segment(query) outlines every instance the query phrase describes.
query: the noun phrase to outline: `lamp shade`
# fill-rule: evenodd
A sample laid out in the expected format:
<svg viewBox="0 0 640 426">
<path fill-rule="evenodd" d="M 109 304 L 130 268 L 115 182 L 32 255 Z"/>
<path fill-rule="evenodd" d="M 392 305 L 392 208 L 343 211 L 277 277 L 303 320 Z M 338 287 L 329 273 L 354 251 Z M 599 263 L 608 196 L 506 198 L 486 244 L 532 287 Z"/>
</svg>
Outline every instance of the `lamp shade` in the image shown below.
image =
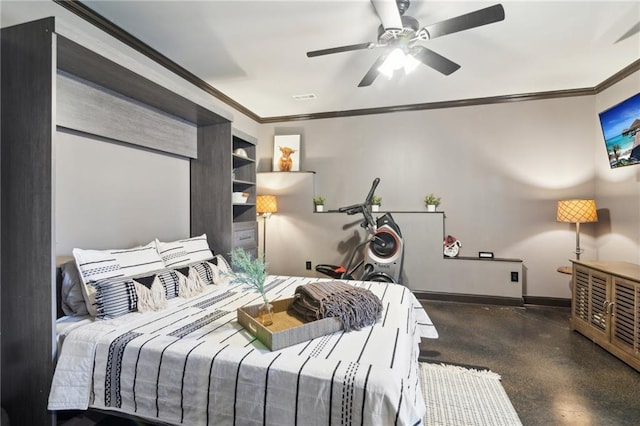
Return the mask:
<svg viewBox="0 0 640 426">
<path fill-rule="evenodd" d="M 564 200 L 558 201 L 557 208 L 557 221 L 560 222 L 581 223 L 590 222 L 597 222 L 598 218 L 595 201 L 594 199 L 574 199 L 570 200 Z"/>
<path fill-rule="evenodd" d="M 278 212 L 277 205 L 277 199 L 275 195 L 258 195 L 256 198 L 256 209 L 258 214 L 269 214 Z"/>
</svg>

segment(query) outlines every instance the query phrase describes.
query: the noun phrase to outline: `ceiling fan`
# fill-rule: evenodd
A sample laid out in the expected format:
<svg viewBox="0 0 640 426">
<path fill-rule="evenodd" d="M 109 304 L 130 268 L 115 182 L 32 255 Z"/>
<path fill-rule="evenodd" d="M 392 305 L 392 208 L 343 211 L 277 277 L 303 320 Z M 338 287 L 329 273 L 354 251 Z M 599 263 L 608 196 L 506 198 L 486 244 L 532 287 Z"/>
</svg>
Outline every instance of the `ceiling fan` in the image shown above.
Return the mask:
<svg viewBox="0 0 640 426">
<path fill-rule="evenodd" d="M 361 43 L 307 52 L 308 58 L 343 52 L 379 48 L 386 48 L 387 52 L 383 53 L 375 62 L 357 86 L 361 87 L 370 86 L 381 72 L 391 78 L 396 69 L 404 69 L 407 74 L 421 63 L 426 65 L 445 75 L 449 75 L 459 69 L 460 65 L 421 45 L 420 43 L 434 38 L 470 29 L 504 20 L 504 8 L 499 4 L 465 14 L 420 28 L 419 22 L 414 18 L 403 14 L 410 6 L 410 0 L 371 0 L 382 24 L 379 28 L 377 42 Z"/>
</svg>

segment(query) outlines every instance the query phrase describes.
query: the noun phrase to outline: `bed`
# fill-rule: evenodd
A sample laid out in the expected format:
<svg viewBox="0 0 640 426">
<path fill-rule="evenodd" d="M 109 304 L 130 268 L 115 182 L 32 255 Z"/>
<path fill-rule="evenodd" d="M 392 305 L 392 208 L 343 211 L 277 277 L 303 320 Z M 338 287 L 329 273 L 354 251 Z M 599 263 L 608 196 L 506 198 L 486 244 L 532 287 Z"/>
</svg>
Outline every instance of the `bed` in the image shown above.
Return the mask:
<svg viewBox="0 0 640 426">
<path fill-rule="evenodd" d="M 381 299 L 384 308 L 381 319 L 372 326 L 347 333 L 339 332 L 272 352 L 237 322 L 236 308 L 259 302 L 259 294 L 231 285 L 211 285 L 198 295 L 190 298 L 175 297 L 169 300 L 166 308 L 158 311 L 129 313 L 112 319 L 83 321 L 61 331 L 62 344 L 49 398 L 49 410 L 84 410 L 90 408 L 118 412 L 161 423 L 197 425 L 296 425 L 352 424 L 357 425 L 420 425 L 425 409 L 419 381 L 418 345 L 421 338 L 437 338 L 437 332 L 426 313 L 408 288 L 393 284 L 349 281 L 353 285 L 369 289 Z M 297 286 L 319 279 L 269 275 L 266 286 L 269 299 L 276 300 L 292 296 Z"/>
</svg>

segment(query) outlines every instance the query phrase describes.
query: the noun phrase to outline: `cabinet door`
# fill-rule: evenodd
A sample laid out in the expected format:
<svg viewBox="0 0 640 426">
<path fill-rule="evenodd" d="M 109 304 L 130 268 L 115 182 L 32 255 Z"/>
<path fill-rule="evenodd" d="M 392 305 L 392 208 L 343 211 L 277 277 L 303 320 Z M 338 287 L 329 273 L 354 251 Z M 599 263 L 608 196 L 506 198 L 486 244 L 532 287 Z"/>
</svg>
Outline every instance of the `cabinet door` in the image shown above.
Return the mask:
<svg viewBox="0 0 640 426">
<path fill-rule="evenodd" d="M 636 283 L 620 278 L 614 276 L 612 288 L 612 300 L 614 303 L 614 308 L 612 318 L 611 343 L 625 352 L 637 356 L 640 349 L 640 311 L 640 285 Z"/>
<path fill-rule="evenodd" d="M 607 307 L 610 300 L 609 291 L 610 275 L 589 269 L 576 264 L 574 279 L 572 317 L 576 328 L 584 334 L 594 338 L 601 338 L 608 341 L 608 334 L 610 318 L 607 312 Z"/>
</svg>

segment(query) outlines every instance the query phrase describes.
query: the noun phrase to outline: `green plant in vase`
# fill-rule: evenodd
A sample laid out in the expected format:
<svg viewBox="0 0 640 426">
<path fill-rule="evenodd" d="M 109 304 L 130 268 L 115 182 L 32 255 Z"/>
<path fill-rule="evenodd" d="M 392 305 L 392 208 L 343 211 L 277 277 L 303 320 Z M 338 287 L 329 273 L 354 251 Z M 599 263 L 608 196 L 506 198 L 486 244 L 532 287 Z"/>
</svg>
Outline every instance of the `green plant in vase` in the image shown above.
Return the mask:
<svg viewBox="0 0 640 426">
<path fill-rule="evenodd" d="M 427 208 L 427 211 L 435 211 L 437 207 L 440 203 L 441 202 L 441 198 L 436 196 L 432 193 L 431 193 L 424 197 L 424 202 Z"/>
<path fill-rule="evenodd" d="M 371 200 L 372 211 L 376 212 L 379 211 L 380 206 L 382 201 L 382 198 L 374 195 Z"/>
<path fill-rule="evenodd" d="M 231 279 L 230 283 L 243 285 L 247 288 L 257 292 L 261 295 L 264 303 L 259 310 L 259 316 L 263 325 L 267 326 L 273 324 L 272 306 L 267 299 L 264 285 L 267 277 L 266 264 L 261 256 L 255 259 L 246 251 L 241 248 L 236 248 L 230 254 L 232 271 L 228 274 Z"/>
<path fill-rule="evenodd" d="M 322 212 L 324 207 L 325 201 L 326 201 L 325 197 L 321 196 L 317 196 L 313 198 L 313 202 L 315 206 L 316 211 L 318 212 Z"/>
</svg>

